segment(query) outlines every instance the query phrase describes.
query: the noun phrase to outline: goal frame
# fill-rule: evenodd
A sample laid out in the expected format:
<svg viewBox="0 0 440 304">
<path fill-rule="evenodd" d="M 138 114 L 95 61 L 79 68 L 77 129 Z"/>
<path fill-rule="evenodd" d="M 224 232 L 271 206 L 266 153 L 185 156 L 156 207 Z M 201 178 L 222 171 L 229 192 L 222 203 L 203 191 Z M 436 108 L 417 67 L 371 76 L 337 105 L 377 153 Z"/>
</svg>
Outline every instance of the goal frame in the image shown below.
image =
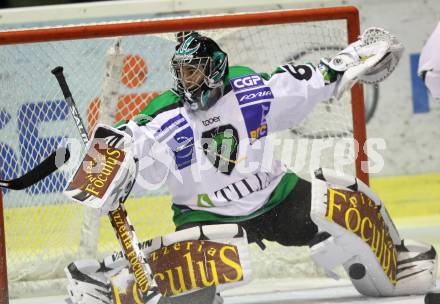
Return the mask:
<svg viewBox="0 0 440 304">
<path fill-rule="evenodd" d="M 306 9 L 237 14 L 216 16 L 186 17 L 175 19 L 159 19 L 121 22 L 115 23 L 67 26 L 51 28 L 25 29 L 4 32 L 0 32 L 0 45 L 22 44 L 63 40 L 71 40 L 117 36 L 136 35 L 194 30 L 201 30 L 277 24 L 335 20 L 345 20 L 347 24 L 348 42 L 353 42 L 358 39 L 360 33 L 359 12 L 357 8 L 352 6 Z M 369 181 L 368 172 L 364 172 L 361 165 L 368 162 L 368 158 L 363 146 L 366 140 L 366 128 L 363 91 L 362 85 L 358 84 L 351 89 L 352 99 L 353 135 L 358 141 L 356 164 L 356 176 L 368 185 Z M 6 255 L 5 232 L 3 210 L 2 193 L 0 188 L 0 304 L 8 303 L 8 287 Z"/>
</svg>

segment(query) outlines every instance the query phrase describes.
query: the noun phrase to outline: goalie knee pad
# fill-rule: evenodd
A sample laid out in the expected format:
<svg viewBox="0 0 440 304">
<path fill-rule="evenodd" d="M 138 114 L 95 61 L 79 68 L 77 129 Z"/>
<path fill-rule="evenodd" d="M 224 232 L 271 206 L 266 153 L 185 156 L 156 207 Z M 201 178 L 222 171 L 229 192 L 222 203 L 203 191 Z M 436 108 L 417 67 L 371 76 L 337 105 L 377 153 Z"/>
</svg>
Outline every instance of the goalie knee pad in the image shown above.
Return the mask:
<svg viewBox="0 0 440 304">
<path fill-rule="evenodd" d="M 220 291 L 247 283 L 251 277 L 251 269 L 246 232 L 243 228 L 235 224 L 199 226 L 179 231 L 141 243 L 140 247 L 145 253 L 154 278 L 163 296 L 158 303 L 204 303 L 222 304 L 222 298 L 216 293 Z M 100 262 L 93 260 L 83 260 L 72 263 L 65 269 L 69 282 L 68 290 L 73 302 L 79 304 L 88 303 L 114 303 L 111 301 L 123 301 L 120 303 L 141 303 L 133 275 L 128 270 L 128 263 L 122 252 L 116 252 Z M 209 294 L 210 300 L 206 300 Z"/>
<path fill-rule="evenodd" d="M 148 262 L 152 270 L 153 276 L 158 285 L 161 292 L 164 296 L 173 297 L 192 293 L 205 288 L 215 287 L 218 292 L 222 290 L 235 287 L 246 283 L 250 280 L 251 272 L 248 244 L 245 229 L 235 224 L 223 224 L 221 225 L 205 225 L 182 230 L 160 237 L 154 238 L 151 243 L 146 249 L 149 257 Z"/>
<path fill-rule="evenodd" d="M 335 276 L 332 270 L 335 266 L 342 265 L 348 274 L 354 286 L 360 293 L 370 296 L 391 296 L 417 294 L 423 294 L 435 287 L 437 263 L 437 255 L 433 247 L 419 243 L 402 241 L 382 202 L 367 186 L 355 177 L 339 174 L 329 169 L 321 169 L 315 172 L 315 177 L 312 182 L 312 205 L 311 218 L 318 226 L 321 232 L 317 236 L 310 249 L 312 258 L 318 265 L 323 267 L 330 275 Z"/>
</svg>

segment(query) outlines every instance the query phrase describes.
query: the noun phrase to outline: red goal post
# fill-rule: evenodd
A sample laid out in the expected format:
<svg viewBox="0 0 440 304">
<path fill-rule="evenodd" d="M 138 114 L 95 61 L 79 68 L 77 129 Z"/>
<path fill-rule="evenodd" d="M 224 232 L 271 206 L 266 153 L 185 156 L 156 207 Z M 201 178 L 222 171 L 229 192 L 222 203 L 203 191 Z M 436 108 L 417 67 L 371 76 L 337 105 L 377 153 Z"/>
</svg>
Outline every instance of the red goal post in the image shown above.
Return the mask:
<svg viewBox="0 0 440 304">
<path fill-rule="evenodd" d="M 87 44 L 87 39 L 97 39 L 120 36 L 136 40 L 143 40 L 142 36 L 136 35 L 154 35 L 162 33 L 172 33 L 191 30 L 208 31 L 225 31 L 229 29 L 252 28 L 258 29 L 267 26 L 286 25 L 304 23 L 304 28 L 317 29 L 316 35 L 323 35 L 320 39 L 332 46 L 326 50 L 319 44 L 319 40 L 313 43 L 307 48 L 307 52 L 324 51 L 335 54 L 336 49 L 356 40 L 360 33 L 358 9 L 347 5 L 346 7 L 323 8 L 265 12 L 261 13 L 247 13 L 230 15 L 190 17 L 171 19 L 140 20 L 109 23 L 54 27 L 50 28 L 23 29 L 0 32 L 0 59 L 2 49 L 17 47 L 19 54 L 25 54 L 32 53 L 28 50 L 23 50 L 21 46 L 26 45 L 35 45 L 35 49 L 46 45 L 50 46 L 38 56 L 51 56 L 53 50 L 58 42 L 81 41 Z M 349 133 L 358 143 L 358 152 L 355 162 L 355 171 L 358 178 L 368 184 L 368 173 L 362 170 L 362 164 L 368 160 L 364 148 L 366 139 L 365 116 L 363 97 L 363 90 L 361 85 L 355 85 L 351 92 L 351 105 L 350 109 L 351 115 L 348 130 L 343 130 L 333 137 L 343 137 Z M 7 292 L 6 259 L 2 250 L 8 247 L 8 237 L 15 237 L 8 233 L 8 223 L 6 223 L 6 242 L 1 239 L 5 236 L 4 230 L 0 230 L 0 252 L 2 256 L 0 260 L 0 303 L 5 303 L 7 299 Z M 95 76 L 85 76 L 81 79 L 73 80 L 81 70 L 69 72 L 69 67 L 66 67 L 67 81 L 72 80 L 72 92 L 77 102 L 81 103 L 79 95 L 79 86 L 95 82 L 97 89 L 91 96 L 101 95 L 102 88 L 105 84 L 100 83 L 101 79 L 93 78 Z M 337 21 L 345 24 L 343 42 L 333 42 L 324 31 L 319 29 L 321 22 L 330 22 Z M 47 93 L 42 93 L 45 100 L 55 100 L 57 86 L 42 84 L 38 89 L 51 91 Z M 298 45 L 306 44 L 301 41 L 313 38 L 310 33 L 297 31 L 300 38 L 288 37 L 280 37 L 280 41 L 292 39 L 299 40 Z M 92 111 L 90 107 L 81 113 L 90 116 L 88 120 L 91 127 L 98 119 L 103 121 L 103 117 L 92 117 L 98 109 Z M 127 107 L 116 114 L 116 118 L 132 117 L 134 107 Z M 273 41 L 267 41 L 269 37 L 275 39 L 271 34 L 263 37 L 260 45 L 261 49 L 266 45 L 270 45 Z M 78 56 L 79 61 L 81 56 L 78 52 L 84 48 L 72 46 L 73 51 L 68 56 Z M 6 84 L 8 90 L 22 90 L 15 81 L 14 85 Z M 20 142 L 20 157 L 29 157 L 22 144 Z M 20 108 L 21 118 L 32 115 L 27 112 L 28 108 Z M 326 105 L 327 112 L 331 112 L 336 103 L 331 102 Z M 225 42 L 232 40 L 232 44 L 240 38 L 231 38 L 224 34 Z M 33 64 L 32 60 L 41 60 L 35 53 L 35 58 L 21 58 Z M 36 187 L 35 193 L 47 193 L 48 189 L 42 190 Z M 30 153 L 30 157 L 34 157 L 40 161 L 42 156 Z M 64 62 L 56 62 L 55 58 L 50 69 Z M 29 80 L 28 82 L 18 83 L 20 85 L 31 85 L 33 81 Z M 59 110 L 57 115 L 61 115 L 66 120 L 64 111 Z M 1 206 L 0 215 L 4 210 L 0 192 L 0 200 Z M 7 208 L 13 208 L 14 201 L 9 201 Z M 20 72 L 10 71 L 11 75 L 20 75 Z M 96 57 L 105 57 L 105 53 L 100 52 Z M 4 179 L 3 172 L 4 168 L 2 164 L 0 174 Z M 293 57 L 297 58 L 302 56 L 300 51 Z M 53 200 L 44 198 L 44 204 Z M 249 36 L 258 35 L 251 31 Z M 272 45 L 274 54 L 277 47 Z M 48 72 L 47 77 L 49 82 L 51 76 Z M 34 192 L 30 191 L 27 195 L 32 196 Z M 57 54 L 64 50 L 54 50 Z M 0 121 L 0 132 L 3 123 Z M 278 33 L 286 33 L 283 29 Z M 73 61 L 72 68 L 77 64 Z M 333 129 L 329 134 L 335 134 Z M 240 51 L 236 51 L 239 58 Z M 6 222 L 2 218 L 2 225 Z M 130 59 L 137 60 L 136 56 Z M 169 63 L 162 62 L 163 66 Z M 23 128 L 18 127 L 21 133 Z M 50 189 L 57 187 L 51 185 Z M 229 57 L 234 58 L 233 53 Z M 136 113 L 141 109 L 135 109 Z M 5 196 L 11 196 L 10 192 Z M 334 121 L 339 119 L 335 116 Z M 9 104 L 2 104 L 3 107 Z M 333 25 L 329 28 L 333 30 Z M 139 72 L 139 68 L 134 71 Z M 31 207 L 36 207 L 34 203 Z M 315 137 L 321 138 L 321 135 Z M 60 199 L 56 197 L 55 201 Z M 128 71 L 125 76 L 129 75 Z"/>
</svg>

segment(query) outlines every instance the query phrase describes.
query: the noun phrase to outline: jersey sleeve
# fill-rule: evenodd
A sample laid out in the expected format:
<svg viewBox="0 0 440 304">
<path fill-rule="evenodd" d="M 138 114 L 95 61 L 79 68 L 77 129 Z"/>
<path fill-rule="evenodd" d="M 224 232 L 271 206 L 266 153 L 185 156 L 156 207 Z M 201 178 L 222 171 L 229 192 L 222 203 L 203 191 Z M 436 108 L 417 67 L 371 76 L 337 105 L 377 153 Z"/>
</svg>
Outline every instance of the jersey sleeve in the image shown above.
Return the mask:
<svg viewBox="0 0 440 304">
<path fill-rule="evenodd" d="M 134 121 L 129 121 L 126 126 L 133 138 L 133 144 L 132 149 L 134 156 L 138 161 L 138 173 L 135 186 L 132 193 L 137 194 L 144 193 L 149 190 L 155 190 L 161 187 L 164 183 L 168 174 L 170 166 L 169 161 L 166 157 L 169 154 L 166 147 L 155 140 L 154 134 L 155 134 L 154 122 L 143 125 L 139 125 Z"/>
<path fill-rule="evenodd" d="M 146 190 L 155 190 L 161 187 L 164 183 L 166 179 L 173 160 L 169 152 L 169 148 L 165 145 L 156 140 L 157 132 L 160 128 L 160 125 L 155 118 L 160 114 L 165 112 L 177 105 L 178 101 L 175 94 L 171 91 L 166 91 L 151 101 L 145 109 L 131 120 L 118 123 L 117 127 L 122 128 L 132 136 L 133 140 L 133 144 L 132 149 L 134 156 L 138 161 L 138 173 L 135 186 L 131 192 L 135 194 L 145 193 Z"/>
<path fill-rule="evenodd" d="M 310 64 L 300 65 L 289 65 L 280 66 L 269 79 L 266 84 L 272 92 L 273 96 L 273 101 L 271 102 L 270 109 L 266 117 L 270 131 L 278 131 L 287 129 L 295 126 L 302 122 L 307 115 L 311 112 L 317 103 L 330 99 L 335 91 L 336 82 L 330 83 L 325 81 L 323 76 L 319 69 Z"/>
<path fill-rule="evenodd" d="M 424 46 L 422 50 L 420 55 L 418 73 L 423 79 L 425 84 L 428 88 L 432 96 L 434 101 L 440 102 L 440 56 L 439 52 L 440 44 L 440 22 L 437 26 Z"/>
</svg>

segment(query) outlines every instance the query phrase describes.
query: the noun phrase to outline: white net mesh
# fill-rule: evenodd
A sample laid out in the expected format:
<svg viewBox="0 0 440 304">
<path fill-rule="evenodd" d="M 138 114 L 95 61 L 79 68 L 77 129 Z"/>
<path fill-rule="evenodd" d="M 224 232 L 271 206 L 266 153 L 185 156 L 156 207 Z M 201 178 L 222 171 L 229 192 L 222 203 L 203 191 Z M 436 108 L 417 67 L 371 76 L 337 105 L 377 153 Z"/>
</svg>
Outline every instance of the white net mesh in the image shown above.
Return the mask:
<svg viewBox="0 0 440 304">
<path fill-rule="evenodd" d="M 64 138 L 73 138 L 80 142 L 80 138 L 57 83 L 50 71 L 56 66 L 63 65 L 66 78 L 83 119 L 91 130 L 98 121 L 112 123 L 122 119 L 130 119 L 145 107 L 151 99 L 173 85 L 168 63 L 174 50 L 175 42 L 174 33 L 164 34 L 75 40 L 25 44 L 5 45 L 0 47 L 0 60 L 2 67 L 0 74 L 0 173 L 2 179 L 11 179 L 20 176 L 34 167 L 53 151 Z M 50 285 L 52 290 L 63 287 L 58 278 L 63 278 L 63 267 L 72 260 L 87 257 L 102 257 L 118 248 L 118 243 L 106 217 L 98 221 L 84 208 L 66 201 L 61 192 L 75 162 L 78 151 L 63 170 L 56 172 L 34 186 L 23 191 L 4 191 L 4 200 L 9 285 L 12 297 L 44 291 Z M 199 31 L 216 40 L 228 54 L 231 64 L 248 66 L 259 72 L 272 72 L 278 65 L 288 62 L 307 62 L 318 63 L 319 58 L 333 55 L 347 44 L 347 21 L 321 21 L 305 23 Z M 310 167 L 317 167 L 316 160 L 310 158 L 312 150 L 326 147 L 321 160 L 323 166 L 334 167 L 335 158 L 343 159 L 342 163 L 353 157 L 346 149 L 354 142 L 350 98 L 322 103 L 303 124 L 292 131 L 288 130 L 274 138 L 283 140 L 275 153 L 301 175 L 307 177 Z M 164 190 L 127 201 L 127 210 L 141 240 L 172 231 L 170 199 Z M 279 276 L 266 268 L 260 268 L 257 274 Z M 292 251 L 291 263 L 304 262 L 302 258 Z M 353 161 L 343 170 L 354 173 Z M 286 259 L 285 249 L 280 254 Z"/>
</svg>

